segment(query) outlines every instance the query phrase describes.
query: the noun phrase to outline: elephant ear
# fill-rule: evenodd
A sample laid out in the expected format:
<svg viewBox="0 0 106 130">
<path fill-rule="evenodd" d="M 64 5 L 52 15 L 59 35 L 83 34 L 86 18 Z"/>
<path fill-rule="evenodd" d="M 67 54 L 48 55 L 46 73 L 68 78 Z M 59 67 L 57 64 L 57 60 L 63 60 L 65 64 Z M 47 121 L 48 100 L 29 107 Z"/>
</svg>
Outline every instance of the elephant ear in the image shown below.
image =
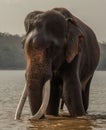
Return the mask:
<svg viewBox="0 0 106 130">
<path fill-rule="evenodd" d="M 67 19 L 68 31 L 67 39 L 66 50 L 66 61 L 69 63 L 74 59 L 76 55 L 78 55 L 81 50 L 81 45 L 80 45 L 82 42 L 84 38 L 84 36 L 81 30 L 78 26 L 76 22 L 72 19 Z"/>
</svg>

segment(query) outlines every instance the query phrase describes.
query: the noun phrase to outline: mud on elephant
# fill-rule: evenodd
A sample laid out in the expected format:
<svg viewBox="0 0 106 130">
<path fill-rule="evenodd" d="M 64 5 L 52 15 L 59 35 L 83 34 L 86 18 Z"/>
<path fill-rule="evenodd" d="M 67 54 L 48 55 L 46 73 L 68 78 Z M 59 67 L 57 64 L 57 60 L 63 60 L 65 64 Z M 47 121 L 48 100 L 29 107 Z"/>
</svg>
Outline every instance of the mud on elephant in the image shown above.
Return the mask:
<svg viewBox="0 0 106 130">
<path fill-rule="evenodd" d="M 46 114 L 55 115 L 57 116 L 59 113 L 59 109 L 60 97 L 62 97 L 69 112 L 71 116 L 80 116 L 84 115 L 87 111 L 89 103 L 89 93 L 90 85 L 93 75 L 98 63 L 99 59 L 99 54 L 100 54 L 98 45 L 97 40 L 93 31 L 89 27 L 76 17 L 70 13 L 67 9 L 63 8 L 55 8 L 46 12 L 36 11 L 32 12 L 28 14 L 25 20 L 25 26 L 26 34 L 24 38 L 24 49 L 27 63 L 26 72 L 26 79 L 27 93 L 32 114 L 33 115 L 37 113 L 42 103 L 43 97 L 42 95 L 43 87 L 46 81 L 50 80 L 50 98 L 49 102 L 40 117 L 42 117 L 46 110 Z"/>
</svg>

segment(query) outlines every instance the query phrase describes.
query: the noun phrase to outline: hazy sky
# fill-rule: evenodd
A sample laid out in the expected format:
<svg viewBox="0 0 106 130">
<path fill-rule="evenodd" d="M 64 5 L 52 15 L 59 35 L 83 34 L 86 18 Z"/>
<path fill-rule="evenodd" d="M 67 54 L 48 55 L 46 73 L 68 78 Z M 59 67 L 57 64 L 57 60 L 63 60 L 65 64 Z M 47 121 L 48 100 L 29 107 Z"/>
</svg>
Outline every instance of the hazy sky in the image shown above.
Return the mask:
<svg viewBox="0 0 106 130">
<path fill-rule="evenodd" d="M 47 10 L 51 9 L 55 7 L 65 7 L 71 11 L 71 12 L 82 20 L 92 28 L 96 34 L 99 41 L 106 41 L 106 0 L 0 0 L 0 32 L 8 32 L 14 34 L 19 34 L 21 35 L 25 33 L 24 28 L 24 20 L 26 15 L 30 12 L 34 10 Z"/>
</svg>

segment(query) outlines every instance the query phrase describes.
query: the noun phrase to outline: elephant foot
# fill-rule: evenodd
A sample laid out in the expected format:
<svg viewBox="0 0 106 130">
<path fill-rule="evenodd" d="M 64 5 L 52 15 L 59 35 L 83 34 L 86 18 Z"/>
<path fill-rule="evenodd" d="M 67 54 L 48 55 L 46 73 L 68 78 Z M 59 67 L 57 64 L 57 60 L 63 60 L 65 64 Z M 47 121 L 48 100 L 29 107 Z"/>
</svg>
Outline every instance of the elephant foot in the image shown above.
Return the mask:
<svg viewBox="0 0 106 130">
<path fill-rule="evenodd" d="M 70 114 L 70 117 L 80 117 L 85 116 L 85 114 Z"/>
<path fill-rule="evenodd" d="M 69 111 L 70 116 L 73 117 L 79 117 L 87 115 L 86 114 L 84 111 L 78 111 L 74 112 L 70 111 L 72 112 Z"/>
<path fill-rule="evenodd" d="M 46 114 L 48 115 L 59 116 L 58 112 L 54 111 L 51 111 L 47 110 Z"/>
<path fill-rule="evenodd" d="M 85 116 L 86 114 L 86 113 L 82 104 L 80 104 L 72 103 L 74 104 L 70 103 L 70 104 L 67 102 L 65 103 L 71 117 L 76 117 Z"/>
</svg>

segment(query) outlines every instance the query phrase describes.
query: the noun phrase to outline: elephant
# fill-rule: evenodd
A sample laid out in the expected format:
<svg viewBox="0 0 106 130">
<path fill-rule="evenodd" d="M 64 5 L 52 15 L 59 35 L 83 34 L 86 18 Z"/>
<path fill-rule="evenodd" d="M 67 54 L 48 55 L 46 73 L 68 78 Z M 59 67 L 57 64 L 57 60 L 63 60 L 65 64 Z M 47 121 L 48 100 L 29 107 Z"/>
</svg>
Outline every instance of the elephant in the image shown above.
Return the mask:
<svg viewBox="0 0 106 130">
<path fill-rule="evenodd" d="M 36 114 L 40 108 L 42 104 L 43 100 L 42 91 L 43 93 L 44 84 L 50 79 L 50 85 L 48 85 L 50 88 L 50 96 L 45 109 L 42 113 L 39 118 L 43 118 L 45 114 L 57 116 L 59 115 L 59 110 L 60 98 L 62 98 L 68 110 L 71 117 L 74 117 L 86 115 L 89 104 L 89 94 L 91 81 L 99 61 L 100 53 L 99 46 L 95 34 L 90 27 L 87 26 L 87 25 L 65 8 L 54 8 L 45 12 L 41 11 L 34 11 L 28 14 L 25 19 L 25 27 L 26 33 L 24 37 L 23 43 L 26 60 L 26 75 L 25 73 L 26 81 L 26 85 L 28 98 L 32 115 Z M 46 105 L 43 103 L 43 107 Z"/>
</svg>

